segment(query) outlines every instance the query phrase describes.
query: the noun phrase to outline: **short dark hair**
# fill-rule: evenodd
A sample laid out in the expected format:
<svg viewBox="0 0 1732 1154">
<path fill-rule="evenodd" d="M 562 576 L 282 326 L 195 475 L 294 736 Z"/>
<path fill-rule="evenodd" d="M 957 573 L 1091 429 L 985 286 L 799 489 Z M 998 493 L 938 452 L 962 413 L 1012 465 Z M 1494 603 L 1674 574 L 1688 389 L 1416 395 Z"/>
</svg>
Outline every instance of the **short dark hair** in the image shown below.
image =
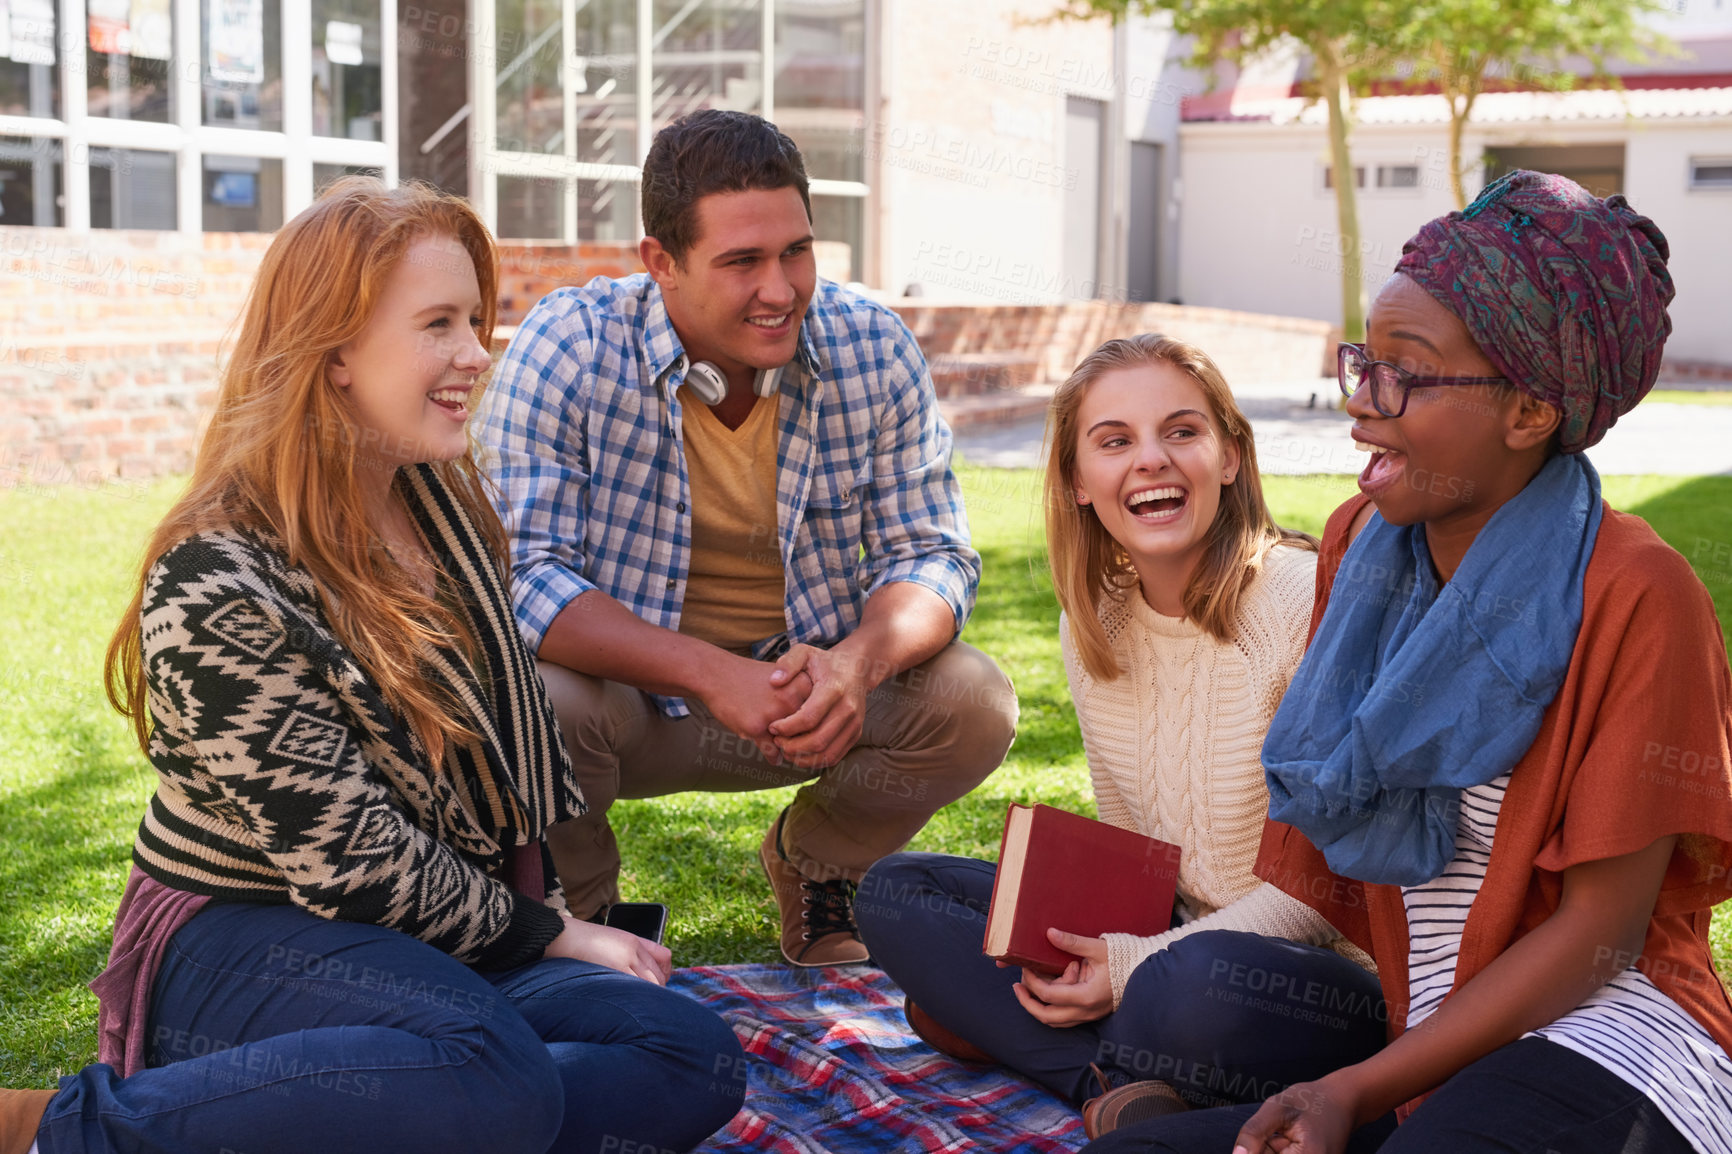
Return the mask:
<svg viewBox="0 0 1732 1154">
<path fill-rule="evenodd" d="M 694 112 L 673 121 L 656 134 L 643 166 L 641 194 L 644 228 L 678 262 L 697 238 L 696 204 L 702 197 L 716 193 L 796 188 L 811 220 L 809 185 L 801 154 L 791 139 L 762 117 L 738 111 L 713 109 Z"/>
</svg>

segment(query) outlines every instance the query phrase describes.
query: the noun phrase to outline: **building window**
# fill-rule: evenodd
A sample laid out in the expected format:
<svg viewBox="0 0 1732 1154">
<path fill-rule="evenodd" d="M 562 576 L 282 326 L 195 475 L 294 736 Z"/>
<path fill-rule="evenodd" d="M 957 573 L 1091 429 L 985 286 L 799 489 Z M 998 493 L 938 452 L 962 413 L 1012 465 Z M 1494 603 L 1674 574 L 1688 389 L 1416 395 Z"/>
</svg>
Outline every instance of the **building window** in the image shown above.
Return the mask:
<svg viewBox="0 0 1732 1154">
<path fill-rule="evenodd" d="M 574 32 L 574 54 L 571 73 L 576 139 L 575 157 L 591 163 L 629 166 L 636 163 L 637 109 L 637 0 L 592 0 L 581 9 Z"/>
<path fill-rule="evenodd" d="M 174 153 L 126 149 L 94 148 L 89 151 L 89 207 L 91 228 L 168 230 L 176 227 L 176 159 Z"/>
<path fill-rule="evenodd" d="M 385 121 L 386 95 L 397 85 L 397 21 L 384 22 L 395 6 L 372 0 L 0 0 L 0 114 L 10 117 L 11 138 L 0 137 L 0 221 L 72 228 L 273 231 L 312 201 L 316 189 L 342 171 L 371 171 L 392 182 L 397 178 L 397 126 Z M 82 93 L 85 115 L 66 116 L 66 92 Z M 80 14 L 74 27 L 59 28 L 55 17 L 62 9 Z"/>
<path fill-rule="evenodd" d="M 834 262 L 821 262 L 825 276 L 844 281 L 864 279 L 864 199 L 866 8 L 864 0 L 783 0 L 775 5 L 775 64 L 772 91 L 776 124 L 799 146 L 809 177 L 822 182 L 849 182 L 860 186 L 842 195 L 819 193 L 813 196 L 814 236 L 827 246 L 846 246 L 845 253 L 833 247 Z"/>
<path fill-rule="evenodd" d="M 655 130 L 700 108 L 723 108 L 765 114 L 800 146 L 810 176 L 815 235 L 825 246 L 827 275 L 860 280 L 863 270 L 866 197 L 864 141 L 867 94 L 868 0 L 586 0 L 566 27 L 560 21 L 561 0 L 476 0 L 470 14 L 478 27 L 499 29 L 492 51 L 480 56 L 471 82 L 494 99 L 476 102 L 482 119 L 472 138 L 483 143 L 471 162 L 478 206 L 502 238 L 628 243 L 637 236 L 640 169 Z"/>
<path fill-rule="evenodd" d="M 9 5 L 8 42 L 0 56 L 0 114 L 48 118 L 60 117 L 60 64 L 56 47 L 59 41 L 56 30 L 56 0 L 11 0 Z"/>
<path fill-rule="evenodd" d="M 206 125 L 275 131 L 283 128 L 283 101 L 280 0 L 201 0 L 201 46 L 202 122 Z"/>
<path fill-rule="evenodd" d="M 586 241 L 632 243 L 638 236 L 637 212 L 640 186 L 636 182 L 579 180 L 577 184 L 578 208 L 578 237 Z"/>
<path fill-rule="evenodd" d="M 1323 164 L 1321 168 L 1321 186 L 1323 190 L 1331 192 L 1335 189 L 1333 164 Z M 1354 170 L 1354 183 L 1356 189 L 1364 189 L 1366 172 L 1364 165 L 1355 165 Z"/>
<path fill-rule="evenodd" d="M 56 227 L 61 221 L 60 206 L 62 199 L 62 145 L 59 140 L 43 137 L 32 138 L 2 137 L 0 141 L 0 225 Z"/>
<path fill-rule="evenodd" d="M 1377 186 L 1381 189 L 1419 189 L 1419 170 L 1417 165 L 1378 165 L 1377 170 Z"/>
<path fill-rule="evenodd" d="M 495 147 L 500 151 L 523 153 L 557 153 L 563 151 L 564 122 L 560 64 L 562 47 L 561 0 L 499 0 L 495 7 L 498 35 L 494 46 L 496 101 Z"/>
<path fill-rule="evenodd" d="M 1690 161 L 1690 172 L 1689 189 L 1694 190 L 1723 190 L 1732 189 L 1732 157 L 1702 158 L 1693 156 Z"/>
<path fill-rule="evenodd" d="M 865 0 L 826 0 L 816 3 L 780 3 L 776 10 L 774 100 L 777 125 L 799 146 L 809 175 L 815 179 L 861 181 L 863 174 L 865 107 Z"/>
<path fill-rule="evenodd" d="M 863 243 L 865 198 L 852 196 L 812 196 L 813 229 L 817 244 L 818 272 L 828 279 L 843 283 L 863 280 Z"/>
<path fill-rule="evenodd" d="M 417 3 L 398 3 L 397 53 L 386 57 L 398 70 L 396 93 L 399 179 L 425 181 L 451 194 L 470 196 L 470 139 L 475 127 L 469 62 L 472 54 L 466 32 L 469 22 L 465 0 L 421 0 Z"/>
<path fill-rule="evenodd" d="M 656 129 L 690 112 L 710 108 L 762 113 L 764 104 L 764 13 L 762 0 L 655 0 L 652 45 L 652 110 Z"/>
<path fill-rule="evenodd" d="M 1418 191 L 1421 187 L 1419 167 L 1412 164 L 1378 164 L 1370 166 L 1354 165 L 1355 189 L 1373 195 L 1406 191 Z M 1332 195 L 1335 186 L 1333 166 L 1325 162 L 1319 166 L 1319 192 Z"/>
<path fill-rule="evenodd" d="M 208 232 L 270 232 L 280 228 L 284 219 L 282 160 L 241 156 L 205 155 L 203 159 L 203 229 Z"/>
<path fill-rule="evenodd" d="M 88 113 L 92 116 L 159 123 L 170 123 L 174 113 L 173 22 L 169 0 L 88 0 L 88 37 L 85 51 Z"/>
<path fill-rule="evenodd" d="M 327 187 L 336 180 L 348 175 L 363 175 L 383 179 L 383 170 L 377 167 L 350 165 L 316 164 L 313 166 L 315 199 L 322 194 Z"/>
<path fill-rule="evenodd" d="M 500 238 L 556 240 L 561 237 L 564 191 L 569 181 L 539 177 L 499 176 L 498 181 L 498 222 L 495 231 Z"/>
<path fill-rule="evenodd" d="M 372 141 L 382 140 L 382 87 L 380 0 L 313 0 L 311 67 L 312 132 L 316 136 Z"/>
</svg>

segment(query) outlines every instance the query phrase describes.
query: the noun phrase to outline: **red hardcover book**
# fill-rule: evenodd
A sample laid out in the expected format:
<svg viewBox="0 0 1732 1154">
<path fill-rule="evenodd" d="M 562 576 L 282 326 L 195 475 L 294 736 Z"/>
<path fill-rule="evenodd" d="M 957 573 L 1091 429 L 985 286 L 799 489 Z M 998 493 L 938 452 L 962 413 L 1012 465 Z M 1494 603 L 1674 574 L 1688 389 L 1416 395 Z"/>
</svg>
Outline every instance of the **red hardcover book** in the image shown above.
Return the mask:
<svg viewBox="0 0 1732 1154">
<path fill-rule="evenodd" d="M 1043 972 L 1060 973 L 1075 957 L 1050 944 L 1045 931 L 1051 926 L 1081 936 L 1097 937 L 1108 931 L 1150 936 L 1170 929 L 1181 850 L 1177 845 L 1048 806 L 1012 805 L 1008 812 L 983 949 L 988 956 Z"/>
</svg>

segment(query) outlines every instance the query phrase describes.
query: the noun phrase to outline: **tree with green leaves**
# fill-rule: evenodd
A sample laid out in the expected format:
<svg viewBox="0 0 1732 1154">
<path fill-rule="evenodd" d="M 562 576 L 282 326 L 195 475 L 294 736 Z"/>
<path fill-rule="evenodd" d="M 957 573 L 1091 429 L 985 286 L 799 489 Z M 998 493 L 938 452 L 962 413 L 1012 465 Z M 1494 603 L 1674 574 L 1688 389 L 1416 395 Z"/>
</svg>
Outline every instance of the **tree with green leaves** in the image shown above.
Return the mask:
<svg viewBox="0 0 1732 1154">
<path fill-rule="evenodd" d="M 1308 93 L 1325 104 L 1343 261 L 1341 275 L 1343 328 L 1348 341 L 1364 339 L 1365 296 L 1356 200 L 1355 168 L 1351 160 L 1352 95 L 1401 71 L 1420 81 L 1435 79 L 1450 105 L 1450 183 L 1458 208 L 1466 205 L 1461 156 L 1463 135 L 1476 99 L 1491 84 L 1510 79 L 1523 86 L 1565 89 L 1578 79 L 1562 66 L 1570 56 L 1586 59 L 1596 80 L 1614 82 L 1605 71 L 1605 60 L 1670 50 L 1670 42 L 1642 22 L 1644 13 L 1667 10 L 1666 0 L 1370 0 L 1063 0 L 1060 17 L 1123 19 L 1131 13 L 1170 12 L 1175 33 L 1193 38 L 1193 65 L 1206 73 L 1222 60 L 1241 66 L 1284 43 L 1295 42 L 1310 54 L 1313 66 Z"/>
<path fill-rule="evenodd" d="M 1410 6 L 1390 0 L 1067 0 L 1059 15 L 1076 18 L 1108 16 L 1118 21 L 1133 13 L 1171 12 L 1174 32 L 1194 39 L 1193 65 L 1207 72 L 1221 59 L 1240 65 L 1293 41 L 1310 53 L 1314 74 L 1307 87 L 1327 108 L 1333 189 L 1335 193 L 1342 260 L 1341 279 L 1343 329 L 1350 342 L 1364 339 L 1366 303 L 1357 208 L 1355 169 L 1351 159 L 1351 96 L 1371 80 L 1393 69 L 1404 41 L 1401 27 L 1409 20 Z"/>
<path fill-rule="evenodd" d="M 1477 97 L 1496 82 L 1557 90 L 1572 88 L 1579 77 L 1562 67 L 1568 57 L 1586 58 L 1595 81 L 1616 84 L 1604 68 L 1607 58 L 1638 59 L 1651 52 L 1672 51 L 1669 41 L 1641 21 L 1642 14 L 1668 10 L 1670 5 L 1658 0 L 1420 0 L 1411 7 L 1397 52 L 1414 63 L 1414 80 L 1435 80 L 1450 106 L 1449 171 L 1452 192 L 1458 209 L 1467 206 L 1462 158 L 1463 135 Z"/>
</svg>

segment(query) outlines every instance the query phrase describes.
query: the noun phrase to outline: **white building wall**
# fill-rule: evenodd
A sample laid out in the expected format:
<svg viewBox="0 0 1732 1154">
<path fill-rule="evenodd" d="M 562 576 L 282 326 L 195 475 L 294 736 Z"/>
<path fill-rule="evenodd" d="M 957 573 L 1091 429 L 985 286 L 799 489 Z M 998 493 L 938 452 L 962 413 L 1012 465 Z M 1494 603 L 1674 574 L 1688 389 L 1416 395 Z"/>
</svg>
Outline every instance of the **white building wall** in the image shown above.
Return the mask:
<svg viewBox="0 0 1732 1154">
<path fill-rule="evenodd" d="M 1732 157 L 1732 126 L 1706 128 L 1666 124 L 1645 124 L 1630 133 L 1626 154 L 1625 189 L 1632 206 L 1658 223 L 1671 245 L 1668 265 L 1678 293 L 1669 311 L 1675 328 L 1665 351 L 1670 359 L 1732 364 L 1732 190 L 1689 190 L 1689 157 Z"/>
<path fill-rule="evenodd" d="M 1316 318 L 1341 324 L 1340 252 L 1334 196 L 1322 187 L 1319 173 L 1327 161 L 1327 139 L 1322 126 L 1247 123 L 1194 123 L 1180 129 L 1184 194 L 1180 243 L 1180 292 L 1183 303 Z M 1465 146 L 1470 172 L 1477 173 L 1483 148 L 1514 145 L 1626 143 L 1625 190 L 1632 205 L 1656 221 L 1670 240 L 1678 298 L 1671 309 L 1675 332 L 1666 349 L 1669 359 L 1732 363 L 1732 192 L 1687 190 L 1689 157 L 1732 155 L 1732 125 L 1647 120 L 1498 126 L 1470 133 Z M 1358 202 L 1367 296 L 1372 299 L 1400 256 L 1401 245 L 1426 221 L 1455 209 L 1447 181 L 1447 129 L 1440 125 L 1360 126 L 1352 138 L 1354 160 L 1372 174 L 1376 164 L 1419 164 L 1422 186 L 1416 190 L 1362 189 Z M 1470 176 L 1466 194 L 1477 192 L 1477 178 Z"/>
<path fill-rule="evenodd" d="M 1345 245 L 1340 236 L 1334 195 L 1321 182 L 1329 158 L 1325 133 L 1306 126 L 1273 127 L 1259 124 L 1195 124 L 1181 130 L 1184 192 L 1180 245 L 1180 284 L 1183 303 L 1316 318 L 1341 323 L 1340 271 Z M 1420 189 L 1361 189 L 1358 201 L 1362 263 L 1368 297 L 1374 296 L 1398 259 L 1402 243 L 1427 220 L 1454 207 L 1443 168 L 1431 172 L 1432 149 L 1446 147 L 1444 134 L 1363 130 L 1354 137 L 1354 163 L 1364 165 L 1371 181 L 1377 165 L 1421 165 Z"/>
<path fill-rule="evenodd" d="M 1062 252 L 1066 187 L 1079 177 L 1065 168 L 1065 106 L 1070 94 L 1111 102 L 1114 88 L 1113 28 L 1106 21 L 1030 23 L 1053 12 L 1048 0 L 947 0 L 942 5 L 913 0 L 886 0 L 882 71 L 884 95 L 880 116 L 867 126 L 867 159 L 877 182 L 883 287 L 895 294 L 915 282 L 930 299 L 1028 303 L 1094 295 L 1094 287 L 1067 283 Z"/>
<path fill-rule="evenodd" d="M 1186 67 L 1191 41 L 1173 35 L 1170 15 L 1163 13 L 1129 20 L 1126 33 L 1125 139 L 1161 145 L 1163 169 L 1158 204 L 1138 204 L 1126 199 L 1126 214 L 1152 213 L 1160 222 L 1156 299 L 1167 301 L 1178 295 L 1179 226 L 1183 187 L 1180 166 L 1179 133 L 1183 98 L 1206 90 L 1207 79 Z"/>
</svg>

